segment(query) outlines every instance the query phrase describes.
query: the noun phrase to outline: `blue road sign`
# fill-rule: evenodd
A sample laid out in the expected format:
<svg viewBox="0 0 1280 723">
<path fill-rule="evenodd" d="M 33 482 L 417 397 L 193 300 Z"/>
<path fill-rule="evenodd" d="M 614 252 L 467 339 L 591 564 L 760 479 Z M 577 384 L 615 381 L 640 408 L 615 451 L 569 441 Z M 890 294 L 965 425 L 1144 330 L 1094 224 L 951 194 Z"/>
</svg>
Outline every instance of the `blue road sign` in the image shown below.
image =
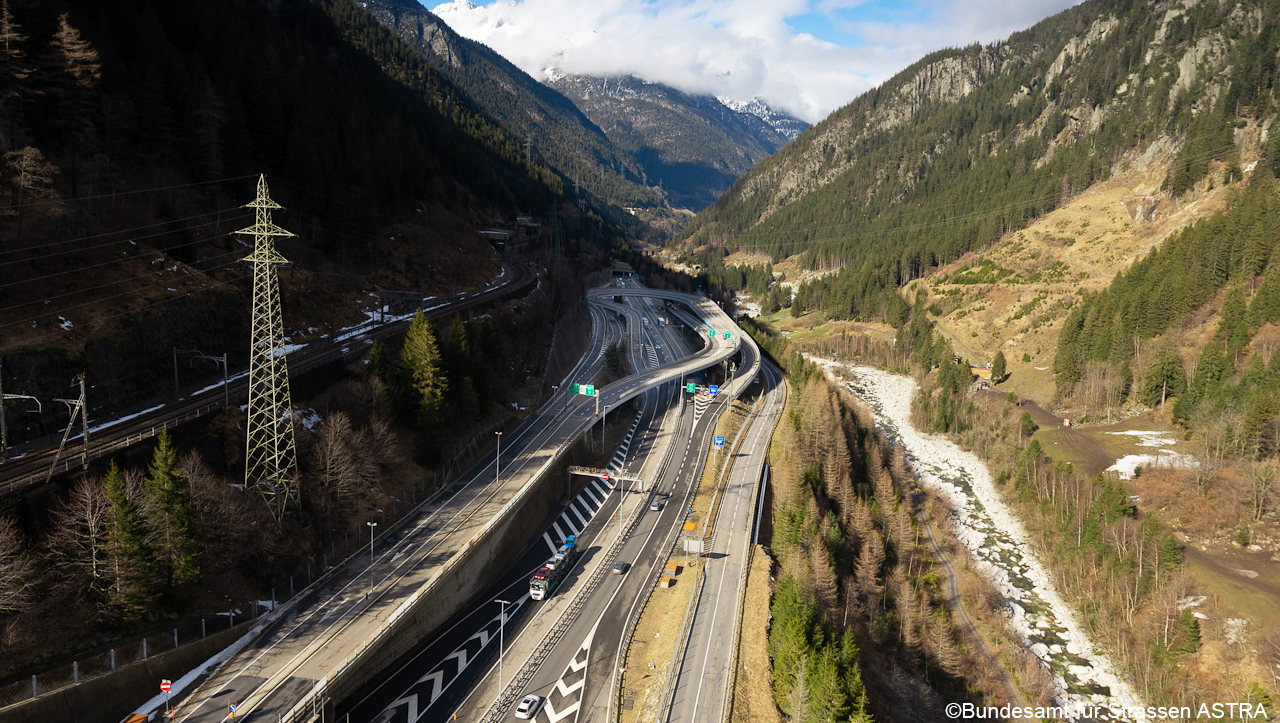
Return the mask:
<svg viewBox="0 0 1280 723">
<path fill-rule="evenodd" d="M 715 446 L 724 446 L 725 442 L 725 436 L 714 436 L 714 442 Z"/>
<path fill-rule="evenodd" d="M 712 396 L 716 396 L 718 393 L 718 385 L 709 385 L 709 392 Z"/>
</svg>

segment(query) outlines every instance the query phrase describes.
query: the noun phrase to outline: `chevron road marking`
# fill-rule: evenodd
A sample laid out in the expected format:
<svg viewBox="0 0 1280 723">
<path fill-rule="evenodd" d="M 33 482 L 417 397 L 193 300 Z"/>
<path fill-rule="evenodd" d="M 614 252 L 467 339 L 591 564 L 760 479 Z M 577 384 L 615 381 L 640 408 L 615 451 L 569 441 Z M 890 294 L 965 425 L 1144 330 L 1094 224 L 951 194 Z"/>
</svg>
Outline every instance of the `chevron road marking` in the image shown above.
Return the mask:
<svg viewBox="0 0 1280 723">
<path fill-rule="evenodd" d="M 591 644 L 599 624 L 599 620 L 589 633 L 548 695 L 543 709 L 550 723 L 557 723 L 572 716 L 576 719 L 576 715 L 580 709 L 585 687 L 586 677 L 585 670 L 587 666 Z M 561 708 L 557 709 L 551 699 L 558 695 Z M 566 679 L 574 681 L 566 683 Z"/>
</svg>

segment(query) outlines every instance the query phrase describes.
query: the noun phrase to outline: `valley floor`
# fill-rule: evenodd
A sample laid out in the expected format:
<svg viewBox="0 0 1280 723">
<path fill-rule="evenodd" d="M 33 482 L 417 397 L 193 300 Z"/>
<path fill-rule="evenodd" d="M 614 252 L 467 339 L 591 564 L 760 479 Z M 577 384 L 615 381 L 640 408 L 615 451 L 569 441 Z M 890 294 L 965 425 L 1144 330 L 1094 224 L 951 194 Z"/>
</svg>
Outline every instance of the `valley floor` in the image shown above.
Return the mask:
<svg viewBox="0 0 1280 723">
<path fill-rule="evenodd" d="M 922 434 L 911 425 L 910 411 L 917 384 L 912 379 L 867 367 L 845 367 L 835 362 L 816 359 L 833 378 L 837 369 L 854 379 L 849 385 L 874 412 L 877 424 L 889 438 L 903 445 L 909 465 L 922 484 L 950 503 L 953 530 L 976 562 L 975 567 L 1003 594 L 1010 617 L 1009 623 L 1023 642 L 1053 671 L 1057 690 L 1055 703 L 1082 712 L 1087 706 L 1130 707 L 1141 705 L 1133 689 L 1116 675 L 1109 659 L 1097 650 L 1074 613 L 1057 592 L 1046 569 L 1035 556 L 1020 522 L 999 498 L 986 465 L 977 457 L 939 435 Z"/>
</svg>

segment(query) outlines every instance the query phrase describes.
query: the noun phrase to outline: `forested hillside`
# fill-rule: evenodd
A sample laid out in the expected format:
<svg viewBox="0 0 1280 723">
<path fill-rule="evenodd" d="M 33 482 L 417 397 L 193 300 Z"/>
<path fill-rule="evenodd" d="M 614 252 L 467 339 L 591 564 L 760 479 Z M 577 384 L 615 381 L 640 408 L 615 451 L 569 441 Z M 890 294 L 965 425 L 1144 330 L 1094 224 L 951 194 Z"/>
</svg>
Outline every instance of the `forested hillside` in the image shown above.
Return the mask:
<svg viewBox="0 0 1280 723">
<path fill-rule="evenodd" d="M 936 52 L 836 112 L 748 174 L 690 225 L 678 243 L 687 249 L 760 252 L 777 262 L 790 257 L 803 269 L 831 272 L 803 295 L 806 306 L 834 318 L 875 318 L 900 323 L 906 314 L 895 288 L 1049 212 L 1150 149 L 1166 158 L 1165 192 L 1177 196 L 1211 184 L 1231 183 L 1242 176 L 1238 143 L 1267 127 L 1273 115 L 1272 97 L 1275 73 L 1277 3 L 1192 3 L 1090 0 L 994 45 Z"/>
<path fill-rule="evenodd" d="M 526 166 L 521 145 L 488 119 L 456 87 L 350 0 L 290 0 L 266 4 L 250 0 L 215 0 L 192 5 L 136 0 L 106 3 L 9 1 L 4 7 L 0 49 L 0 130 L 8 204 L 0 223 L 0 296 L 0 348 L 7 356 L 5 388 L 48 395 L 81 369 L 88 369 L 95 410 L 132 403 L 172 388 L 172 347 L 230 352 L 232 363 L 243 361 L 248 330 L 247 276 L 239 261 L 247 251 L 232 234 L 252 221 L 244 209 L 257 174 L 266 172 L 274 197 L 287 208 L 276 221 L 299 235 L 282 241 L 281 250 L 294 264 L 282 279 L 288 330 L 321 330 L 363 319 L 359 308 L 373 288 L 434 290 L 481 284 L 497 274 L 497 256 L 473 233 L 476 227 L 505 222 L 522 211 L 544 212 L 564 191 L 562 178 L 538 162 Z"/>
</svg>

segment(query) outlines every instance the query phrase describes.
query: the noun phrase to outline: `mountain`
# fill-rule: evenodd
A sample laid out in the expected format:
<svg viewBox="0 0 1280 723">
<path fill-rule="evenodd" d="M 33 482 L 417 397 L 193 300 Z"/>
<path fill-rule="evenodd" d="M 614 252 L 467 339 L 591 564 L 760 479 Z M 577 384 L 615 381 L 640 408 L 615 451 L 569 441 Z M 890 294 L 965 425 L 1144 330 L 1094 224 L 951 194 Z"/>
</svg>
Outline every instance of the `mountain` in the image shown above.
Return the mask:
<svg viewBox="0 0 1280 723">
<path fill-rule="evenodd" d="M 765 316 L 768 325 L 816 354 L 910 370 L 921 381 L 912 412 L 921 428 L 944 433 L 982 458 L 1006 502 L 1033 533 L 1058 585 L 1142 700 L 1196 703 L 1222 694 L 1217 680 L 1265 680 L 1280 657 L 1272 648 L 1230 662 L 1215 656 L 1199 625 L 1279 607 L 1271 569 L 1263 587 L 1230 591 L 1210 569 L 1235 569 L 1233 560 L 1280 558 L 1280 493 L 1280 157 L 1280 3 L 1088 0 L 1000 43 L 935 52 L 832 114 L 745 175 L 672 242 L 674 259 L 743 286 L 768 287 L 758 276 L 768 260 L 796 290 L 789 315 Z M 1184 589 L 1143 577 L 1153 569 L 1129 542 L 1162 539 L 1165 569 L 1194 578 Z M 1163 606 L 1161 595 L 1186 600 L 1217 594 L 1217 610 L 1185 612 Z M 1189 644 L 1171 644 L 1154 628 L 1182 613 Z M 773 286 L 770 311 L 791 296 Z M 1101 514 L 1108 495 L 1120 504 Z"/>
<path fill-rule="evenodd" d="M 717 96 L 717 100 L 730 109 L 740 113 L 750 114 L 762 120 L 785 138 L 788 142 L 793 140 L 809 127 L 808 123 L 770 106 L 761 98 L 755 97 L 748 101 L 743 101 L 726 96 Z"/>
<path fill-rule="evenodd" d="M 609 203 L 625 206 L 646 206 L 661 205 L 661 195 L 643 183 L 640 165 L 627 153 L 617 149 L 608 137 L 569 100 L 559 93 L 542 84 L 486 46 L 458 35 L 443 21 L 415 0 L 362 0 L 363 6 L 473 100 L 478 107 L 500 124 L 508 133 L 526 144 L 529 155 L 544 160 L 571 181 L 577 181 L 589 192 Z"/>
<path fill-rule="evenodd" d="M 231 363 L 243 363 L 250 322 L 243 243 L 233 233 L 254 221 L 241 205 L 251 200 L 257 175 L 265 172 L 273 198 L 285 207 L 275 221 L 299 236 L 281 239 L 279 249 L 293 264 L 280 281 L 288 327 L 309 337 L 360 320 L 373 288 L 418 289 L 426 294 L 486 283 L 498 271 L 498 257 L 475 231 L 547 207 L 566 192 L 560 177 L 541 163 L 525 164 L 521 144 L 483 114 L 460 90 L 350 0 L 211 0 L 187 6 L 153 0 L 69 1 L 56 4 L 12 3 L 0 65 L 0 142 L 7 153 L 4 183 L 12 202 L 0 218 L 0 296 L 0 353 L 5 354 L 5 385 L 51 393 L 82 368 L 101 391 L 93 402 L 94 414 L 168 392 L 173 347 L 231 352 Z"/>
<path fill-rule="evenodd" d="M 776 264 L 790 258 L 797 269 L 824 274 L 809 302 L 834 318 L 901 319 L 905 310 L 896 288 L 1038 219 L 1095 184 L 1139 163 L 1164 170 L 1153 193 L 1165 195 L 1164 205 L 1194 189 L 1240 179 L 1240 155 L 1257 146 L 1274 114 L 1270 91 L 1276 62 L 1268 53 L 1274 4 L 1198 4 L 1189 11 L 1177 3 L 1089 0 L 996 44 L 934 52 L 829 116 L 735 182 L 734 187 L 688 226 L 675 245 L 692 253 L 740 251 L 768 255 Z"/>
<path fill-rule="evenodd" d="M 621 148 L 637 158 L 649 183 L 659 183 L 676 205 L 698 210 L 707 206 L 738 177 L 790 140 L 788 133 L 804 126 L 804 122 L 772 109 L 759 100 L 735 110 L 711 95 L 694 95 L 631 75 L 611 77 L 563 74 L 550 69 L 546 83 L 567 96 Z"/>
</svg>

